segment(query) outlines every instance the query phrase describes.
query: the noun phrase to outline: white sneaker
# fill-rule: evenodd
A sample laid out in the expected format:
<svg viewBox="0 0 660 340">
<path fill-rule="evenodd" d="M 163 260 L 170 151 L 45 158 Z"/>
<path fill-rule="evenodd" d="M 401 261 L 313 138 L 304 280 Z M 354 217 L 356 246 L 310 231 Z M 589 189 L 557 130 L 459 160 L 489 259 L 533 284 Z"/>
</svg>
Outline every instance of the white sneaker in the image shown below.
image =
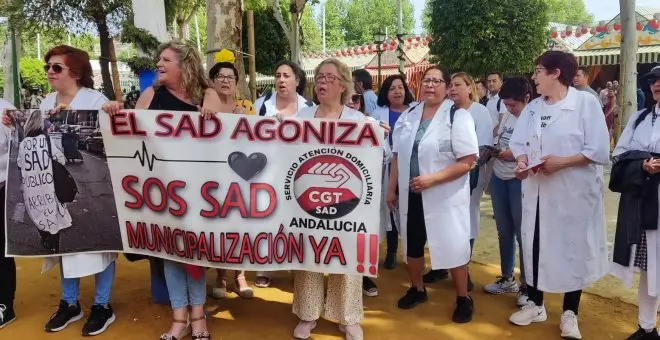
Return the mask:
<svg viewBox="0 0 660 340">
<path fill-rule="evenodd" d="M 577 318 L 573 311 L 566 311 L 562 313 L 560 327 L 561 333 L 561 337 L 567 339 L 582 339 L 582 337 L 578 327 L 578 323 Z"/>
<path fill-rule="evenodd" d="M 519 290 L 516 303 L 518 307 L 522 307 L 526 305 L 530 302 L 528 294 L 526 288 L 525 289 L 524 287 Z"/>
<path fill-rule="evenodd" d="M 530 303 L 524 306 L 517 312 L 511 315 L 509 319 L 511 323 L 520 326 L 527 326 L 533 323 L 547 321 L 547 316 L 546 311 L 544 306 L 537 307 L 534 302 L 528 302 Z"/>
<path fill-rule="evenodd" d="M 499 276 L 495 282 L 487 285 L 484 288 L 486 292 L 491 294 L 498 295 L 509 293 L 516 293 L 520 290 L 514 278 L 506 277 Z"/>
</svg>

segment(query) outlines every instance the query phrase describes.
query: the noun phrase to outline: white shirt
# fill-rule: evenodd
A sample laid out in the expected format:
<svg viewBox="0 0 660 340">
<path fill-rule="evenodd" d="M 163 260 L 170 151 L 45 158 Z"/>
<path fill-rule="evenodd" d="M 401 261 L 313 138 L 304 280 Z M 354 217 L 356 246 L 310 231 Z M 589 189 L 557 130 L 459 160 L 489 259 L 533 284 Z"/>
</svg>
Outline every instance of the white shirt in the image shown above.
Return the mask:
<svg viewBox="0 0 660 340">
<path fill-rule="evenodd" d="M 507 113 L 507 109 L 503 102 L 500 101 L 499 93 L 494 95 L 489 95 L 487 104 L 486 105 L 491 115 L 493 122 L 493 126 L 499 125 L 500 118 L 500 114 Z M 500 103 L 500 107 L 498 111 L 497 107 L 498 101 Z"/>
<path fill-rule="evenodd" d="M 69 105 L 72 109 L 100 110 L 103 104 L 109 100 L 100 92 L 92 89 L 82 87 L 78 91 Z M 48 95 L 41 103 L 39 107 L 43 116 L 47 116 L 47 112 L 57 106 L 56 102 L 57 98 L 58 92 L 53 92 Z"/>
<path fill-rule="evenodd" d="M 269 99 L 267 101 L 265 96 L 261 97 L 257 99 L 254 105 L 256 115 L 260 115 L 260 112 L 263 105 L 266 109 L 264 116 L 274 116 L 278 113 L 277 106 L 277 92 L 273 92 Z M 297 104 L 297 110 L 299 111 L 308 106 L 308 101 L 301 95 L 297 94 L 298 103 Z"/>
<path fill-rule="evenodd" d="M 509 149 L 509 142 L 515 128 L 518 119 L 519 118 L 509 113 L 505 113 L 502 123 L 499 128 L 498 133 L 499 146 L 501 150 Z M 504 180 L 509 180 L 515 178 L 516 161 L 511 162 L 495 159 L 493 167 L 493 171 L 498 178 Z"/>
<path fill-rule="evenodd" d="M 480 146 L 489 145 L 493 146 L 493 131 L 494 125 L 492 120 L 488 109 L 483 105 L 479 103 L 473 103 L 468 109 L 474 121 L 477 135 L 478 145 Z"/>
<path fill-rule="evenodd" d="M 3 124 L 0 124 L 0 187 L 4 186 L 4 182 L 6 181 L 9 162 L 8 162 L 10 142 L 11 140 L 11 130 Z M 9 102 L 1 98 L 0 99 L 0 114 L 3 114 L 4 109 L 15 110 L 16 108 Z"/>
</svg>

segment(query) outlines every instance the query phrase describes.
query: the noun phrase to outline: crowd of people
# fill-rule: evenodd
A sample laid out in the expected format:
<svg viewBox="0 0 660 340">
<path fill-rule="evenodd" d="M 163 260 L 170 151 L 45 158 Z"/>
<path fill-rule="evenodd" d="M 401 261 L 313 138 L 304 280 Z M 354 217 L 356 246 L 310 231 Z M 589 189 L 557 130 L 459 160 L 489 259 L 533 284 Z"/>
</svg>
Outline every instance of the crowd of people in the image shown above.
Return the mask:
<svg viewBox="0 0 660 340">
<path fill-rule="evenodd" d="M 426 286 L 451 277 L 456 295 L 452 321 L 463 324 L 473 320 L 475 304 L 469 268 L 474 243 L 478 241 L 481 196 L 490 192 L 499 241 L 501 275 L 483 289 L 494 295 L 517 294 L 515 302 L 521 309 L 510 316 L 510 322 L 521 327 L 547 320 L 544 293 L 565 294 L 559 329 L 563 338 L 582 339 L 577 320 L 582 290 L 610 272 L 605 224 L 603 165 L 610 164 L 609 125 L 599 97 L 583 86 L 586 72 L 569 52 L 549 51 L 537 58 L 532 78 L 536 91 L 526 77 L 506 78 L 495 72 L 482 81 L 462 72 L 450 73 L 440 65 L 431 66 L 423 72 L 419 102 L 415 101 L 404 76 L 394 75 L 385 79 L 381 88 L 374 91 L 371 75 L 365 70 L 350 71 L 346 64 L 332 58 L 322 61 L 314 71 L 314 95 L 311 101 L 301 96 L 307 79 L 298 65 L 286 60 L 274 66 L 276 89 L 254 102 L 236 96 L 239 73 L 231 59 L 218 60 L 205 74 L 199 54 L 189 45 L 172 41 L 158 48 L 158 79 L 135 99 L 135 109 L 197 111 L 206 116 L 222 112 L 276 117 L 280 119 L 331 119 L 371 121 L 384 129 L 381 222 L 381 239 L 387 242 L 384 269 L 395 269 L 401 255 L 411 284 L 398 301 L 400 309 L 410 309 L 429 300 Z M 643 77 L 657 104 L 632 116 L 615 150 L 612 189 L 621 193 L 629 209 L 620 209 L 611 271 L 629 285 L 635 270 L 642 272 L 639 288 L 639 330 L 628 339 L 657 339 L 656 318 L 658 299 L 658 198 L 660 139 L 655 124 L 660 108 L 660 66 Z M 330 274 L 326 285 L 323 273 L 299 271 L 293 274 L 293 312 L 299 320 L 292 334 L 297 339 L 309 339 L 321 317 L 334 321 L 347 340 L 363 340 L 363 296 L 378 296 L 377 281 L 358 275 Z M 46 323 L 46 332 L 58 332 L 84 317 L 79 301 L 80 278 L 95 275 L 95 299 L 81 333 L 87 336 L 101 334 L 116 320 L 110 302 L 115 274 L 117 253 L 65 255 L 46 259 L 47 268 L 60 264 L 61 296 L 58 309 Z M 112 115 L 125 108 L 123 102 L 111 101 L 93 88 L 88 53 L 69 46 L 57 46 L 45 55 L 49 85 L 55 90 L 40 103 L 41 114 L 31 114 L 25 125 L 30 127 L 27 138 L 45 138 L 44 119 L 62 109 L 100 109 Z M 163 273 L 172 307 L 172 326 L 159 339 L 178 340 L 190 333 L 194 340 L 210 340 L 205 314 L 207 269 L 167 260 L 153 260 Z M 4 256 L 5 235 L 2 231 L 0 258 L 0 329 L 16 319 L 13 301 L 16 287 L 15 259 Z M 243 272 L 218 269 L 211 295 L 222 299 L 230 289 L 246 300 L 255 296 Z M 11 117 L 5 114 L 0 129 L 0 195 L 3 207 Z M 270 287 L 273 277 L 267 272 L 257 272 L 255 287 Z M 520 264 L 520 278 L 513 276 L 517 250 Z M 426 273 L 424 259 L 427 245 L 431 267 Z M 51 244 L 58 231 L 42 236 Z M 1 109 L 12 109 L 11 103 L 0 101 Z"/>
</svg>

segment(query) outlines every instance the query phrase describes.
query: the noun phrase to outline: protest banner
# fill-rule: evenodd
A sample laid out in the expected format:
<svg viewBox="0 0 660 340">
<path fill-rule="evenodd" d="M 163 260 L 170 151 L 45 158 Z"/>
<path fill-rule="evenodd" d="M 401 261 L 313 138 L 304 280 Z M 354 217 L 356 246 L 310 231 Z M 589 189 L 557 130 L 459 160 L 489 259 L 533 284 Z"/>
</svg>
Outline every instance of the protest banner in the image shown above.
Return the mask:
<svg viewBox="0 0 660 340">
<path fill-rule="evenodd" d="M 360 274 L 374 277 L 377 272 L 383 151 L 381 143 L 382 131 L 376 124 L 356 121 L 330 121 L 287 119 L 281 122 L 274 118 L 225 114 L 206 119 L 195 113 L 137 110 L 123 112 L 111 117 L 101 111 L 98 117 L 116 205 L 115 224 L 124 252 L 158 257 L 200 266 L 250 270 L 306 270 L 318 272 Z"/>
</svg>

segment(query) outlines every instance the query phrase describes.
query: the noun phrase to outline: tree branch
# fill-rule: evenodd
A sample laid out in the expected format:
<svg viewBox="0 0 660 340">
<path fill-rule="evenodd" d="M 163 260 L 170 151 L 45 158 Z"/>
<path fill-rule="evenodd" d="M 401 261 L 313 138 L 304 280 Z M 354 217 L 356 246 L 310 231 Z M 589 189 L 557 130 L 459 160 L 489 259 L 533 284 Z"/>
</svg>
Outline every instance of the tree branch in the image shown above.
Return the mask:
<svg viewBox="0 0 660 340">
<path fill-rule="evenodd" d="M 193 5 L 192 9 L 190 13 L 187 17 L 184 22 L 187 23 L 191 22 L 190 21 L 197 12 L 197 11 L 203 2 L 205 2 L 205 0 L 197 0 Z"/>
<path fill-rule="evenodd" d="M 284 20 L 281 10 L 280 5 L 280 0 L 267 0 L 268 4 L 271 8 L 273 11 L 274 16 L 277 22 L 279 23 L 283 30 L 289 41 L 290 43 L 293 39 L 293 34 L 291 29 L 286 23 Z"/>
</svg>

